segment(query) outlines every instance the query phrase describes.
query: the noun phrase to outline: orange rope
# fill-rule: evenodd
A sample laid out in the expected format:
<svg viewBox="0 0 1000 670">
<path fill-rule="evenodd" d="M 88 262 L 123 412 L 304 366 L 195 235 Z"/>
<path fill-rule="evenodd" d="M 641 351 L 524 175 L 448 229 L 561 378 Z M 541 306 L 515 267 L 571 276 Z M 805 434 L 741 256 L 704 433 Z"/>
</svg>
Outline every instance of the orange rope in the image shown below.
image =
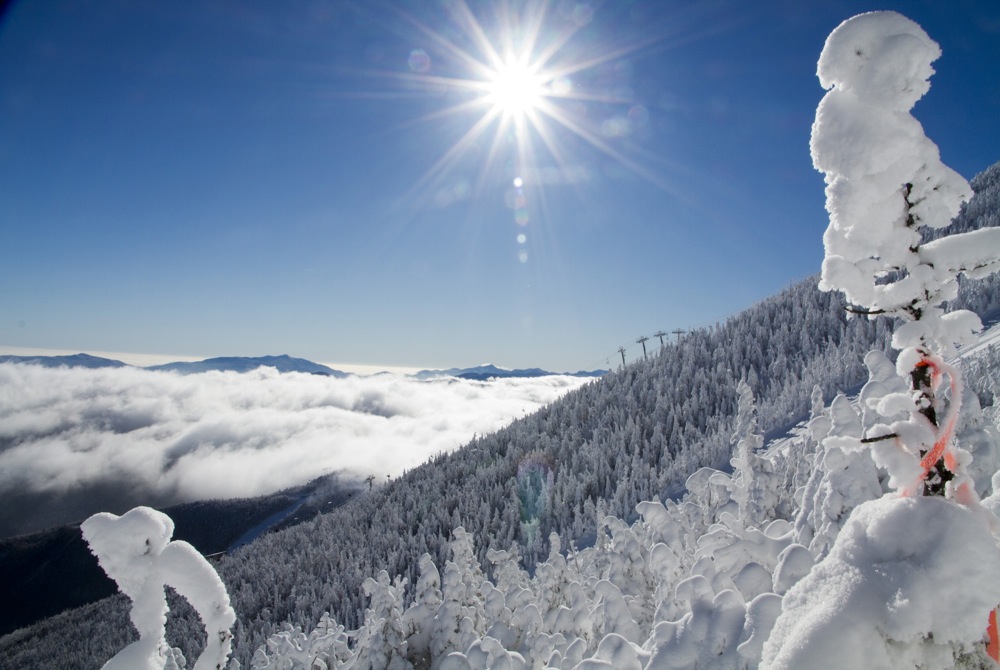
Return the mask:
<svg viewBox="0 0 1000 670">
<path fill-rule="evenodd" d="M 946 419 L 937 430 L 937 438 L 932 449 L 925 454 L 920 463 L 922 473 L 918 481 L 923 482 L 940 459 L 944 459 L 945 467 L 953 473 L 957 472 L 958 462 L 953 450 L 948 448 L 954 435 L 961 401 L 961 393 L 956 384 L 957 371 L 943 363 L 925 357 L 918 363 L 918 367 L 930 367 L 932 371 L 932 389 L 936 392 L 941 380 L 942 372 L 947 374 L 950 380 L 951 400 Z M 997 608 L 989 612 L 987 631 L 987 653 L 996 663 L 1000 663 L 1000 629 L 998 629 Z M 962 483 L 956 493 L 958 498 L 976 499 L 967 481 Z M 942 371 L 942 366 L 947 369 Z"/>
<path fill-rule="evenodd" d="M 949 377 L 952 397 L 947 417 L 943 425 L 938 428 L 937 435 L 933 448 L 927 452 L 921 460 L 920 464 L 922 471 L 919 481 L 923 481 L 934 467 L 938 461 L 944 458 L 946 467 L 953 472 L 957 470 L 958 465 L 954 452 L 948 448 L 954 434 L 958 416 L 958 408 L 962 402 L 955 381 L 956 372 L 948 365 L 947 373 Z M 926 357 L 918 363 L 918 367 L 930 367 L 932 371 L 932 387 L 935 391 L 941 382 L 943 364 Z"/>
<path fill-rule="evenodd" d="M 1000 663 L 1000 634 L 998 634 L 997 610 L 995 609 L 990 611 L 987 631 L 988 635 L 987 654 L 995 661 Z"/>
</svg>

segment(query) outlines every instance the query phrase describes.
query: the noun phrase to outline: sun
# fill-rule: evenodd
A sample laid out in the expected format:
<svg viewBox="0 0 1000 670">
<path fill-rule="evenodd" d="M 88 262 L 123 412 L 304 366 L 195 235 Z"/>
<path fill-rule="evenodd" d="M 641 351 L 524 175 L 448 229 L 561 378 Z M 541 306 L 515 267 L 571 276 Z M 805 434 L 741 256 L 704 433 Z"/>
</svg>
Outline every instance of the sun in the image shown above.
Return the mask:
<svg viewBox="0 0 1000 670">
<path fill-rule="evenodd" d="M 538 68 L 532 66 L 524 61 L 511 58 L 502 63 L 496 70 L 487 76 L 485 101 L 492 106 L 494 113 L 498 113 L 505 117 L 517 120 L 536 111 L 544 98 L 546 91 L 546 77 L 537 72 Z"/>
<path fill-rule="evenodd" d="M 631 156 L 642 153 L 642 149 L 623 141 L 634 123 L 643 123 L 649 113 L 625 85 L 614 83 L 619 75 L 613 64 L 658 41 L 658 36 L 621 43 L 593 39 L 588 31 L 582 31 L 593 18 L 590 11 L 563 12 L 564 5 L 552 0 L 524 3 L 513 0 L 498 0 L 484 5 L 493 9 L 476 16 L 466 0 L 451 0 L 445 4 L 447 21 L 427 23 L 420 17 L 402 10 L 400 16 L 416 30 L 406 72 L 387 73 L 386 77 L 405 84 L 411 90 L 428 92 L 444 103 L 434 111 L 414 119 L 414 123 L 436 122 L 451 135 L 437 159 L 425 169 L 408 195 L 435 193 L 460 169 L 469 175 L 464 162 L 474 155 L 479 162 L 478 177 L 466 185 L 473 196 L 484 191 L 500 177 L 505 181 L 517 177 L 527 183 L 576 184 L 586 177 L 591 148 L 621 166 L 658 184 L 660 178 Z M 549 175 L 532 181 L 528 173 Z"/>
</svg>

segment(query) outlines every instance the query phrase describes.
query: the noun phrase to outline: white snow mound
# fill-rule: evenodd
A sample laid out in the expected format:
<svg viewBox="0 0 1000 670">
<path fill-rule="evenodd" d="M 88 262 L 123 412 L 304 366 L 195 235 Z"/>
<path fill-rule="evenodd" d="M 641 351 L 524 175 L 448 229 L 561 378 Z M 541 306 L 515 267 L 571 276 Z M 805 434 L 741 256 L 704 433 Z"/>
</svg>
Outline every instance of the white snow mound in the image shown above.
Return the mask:
<svg viewBox="0 0 1000 670">
<path fill-rule="evenodd" d="M 971 509 L 941 497 L 883 498 L 867 502 L 856 508 L 835 542 L 830 554 L 788 592 L 784 599 L 782 613 L 764 647 L 761 668 L 780 669 L 864 668 L 878 670 L 952 668 L 957 654 L 984 638 L 989 613 L 1000 601 L 1000 549 L 981 519 Z"/>
</svg>

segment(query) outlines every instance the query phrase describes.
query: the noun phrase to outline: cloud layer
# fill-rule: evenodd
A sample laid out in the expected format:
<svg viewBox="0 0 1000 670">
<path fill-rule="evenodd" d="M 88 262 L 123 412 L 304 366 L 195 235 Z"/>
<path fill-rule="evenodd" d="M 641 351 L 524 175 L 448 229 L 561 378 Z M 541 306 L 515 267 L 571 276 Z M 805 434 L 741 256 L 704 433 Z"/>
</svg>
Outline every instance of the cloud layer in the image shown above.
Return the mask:
<svg viewBox="0 0 1000 670">
<path fill-rule="evenodd" d="M 462 380 L 419 381 L 392 375 L 339 379 L 303 374 L 280 374 L 267 367 L 245 374 L 215 372 L 188 376 L 130 368 L 88 370 L 0 364 L 0 502 L 0 537 L 84 518 L 95 510 L 143 504 L 166 505 L 203 499 L 257 496 L 294 486 L 335 470 L 359 476 L 395 477 L 437 453 L 454 450 L 476 434 L 492 431 L 587 382 L 570 376 L 499 380 L 487 383 Z"/>
</svg>

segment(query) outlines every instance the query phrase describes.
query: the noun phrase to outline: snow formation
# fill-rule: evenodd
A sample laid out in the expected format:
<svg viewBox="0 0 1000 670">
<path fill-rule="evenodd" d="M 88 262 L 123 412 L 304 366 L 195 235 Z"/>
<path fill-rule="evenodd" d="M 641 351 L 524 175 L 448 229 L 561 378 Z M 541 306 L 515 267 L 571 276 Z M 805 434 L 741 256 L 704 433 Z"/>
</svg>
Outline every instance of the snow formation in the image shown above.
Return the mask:
<svg viewBox="0 0 1000 670">
<path fill-rule="evenodd" d="M 883 497 L 857 507 L 839 534 L 830 555 L 788 592 L 782 603 L 783 613 L 764 649 L 765 666 L 773 670 L 863 668 L 874 670 L 952 668 L 964 650 L 971 655 L 984 635 L 988 613 L 1000 602 L 1000 581 L 986 577 L 1000 571 L 1000 550 L 993 535 L 984 531 L 983 523 L 962 505 L 940 497 L 923 496 L 907 498 Z"/>
<path fill-rule="evenodd" d="M 916 23 L 894 12 L 875 12 L 856 16 L 841 24 L 827 39 L 816 71 L 824 88 L 830 89 L 818 107 L 810 141 L 814 166 L 826 174 L 826 193 L 830 224 L 823 238 L 827 254 L 823 264 L 821 288 L 842 290 L 853 303 L 873 312 L 913 317 L 915 309 L 924 309 L 954 296 L 954 276 L 933 263 L 938 252 L 921 250 L 920 226 L 945 227 L 972 192 L 964 179 L 941 162 L 937 146 L 925 136 L 921 125 L 910 113 L 914 103 L 928 91 L 933 61 L 940 57 L 940 48 Z M 996 230 L 983 230 L 970 234 L 971 238 L 988 236 L 997 250 Z M 894 281 L 886 281 L 890 272 L 900 275 Z"/>
<path fill-rule="evenodd" d="M 80 525 L 83 535 L 102 568 L 132 602 L 130 618 L 141 638 L 123 649 L 103 666 L 105 670 L 162 670 L 166 667 L 186 667 L 181 654 L 167 645 L 165 638 L 166 615 L 168 610 L 164 587 L 169 586 L 189 601 L 201 618 L 207 632 L 206 647 L 194 665 L 194 670 L 206 670 L 224 667 L 231 649 L 231 629 L 236 620 L 225 586 L 209 563 L 187 542 L 170 540 L 174 529 L 173 521 L 166 515 L 147 507 L 137 507 L 121 516 L 105 513 L 94 514 Z"/>
<path fill-rule="evenodd" d="M 953 440 L 963 400 L 960 372 L 944 361 L 982 328 L 978 315 L 968 311 L 945 312 L 942 303 L 957 296 L 959 274 L 982 277 L 1000 268 L 1000 229 L 981 229 L 925 242 L 921 227 L 944 228 L 972 193 L 964 179 L 940 161 L 939 152 L 909 111 L 926 92 L 940 48 L 916 23 L 894 12 L 873 12 L 848 19 L 829 36 L 819 61 L 818 75 L 827 92 L 818 109 L 810 143 L 815 166 L 826 174 L 829 226 L 824 237 L 825 252 L 820 289 L 841 291 L 866 315 L 888 314 L 905 320 L 892 342 L 900 350 L 894 380 L 887 361 L 872 353 L 867 360 L 872 377 L 862 393 L 865 426 L 825 439 L 826 455 L 858 453 L 868 442 L 875 462 L 895 496 L 861 503 L 840 528 L 829 554 L 785 598 L 775 631 L 763 648 L 762 665 L 771 668 L 948 668 L 981 651 L 985 631 L 1000 597 L 990 577 L 998 567 L 997 519 L 980 507 L 975 480 L 968 469 L 973 457 Z M 842 479 L 840 487 L 861 481 L 856 475 Z M 949 498 L 912 498 L 922 493 Z"/>
</svg>

